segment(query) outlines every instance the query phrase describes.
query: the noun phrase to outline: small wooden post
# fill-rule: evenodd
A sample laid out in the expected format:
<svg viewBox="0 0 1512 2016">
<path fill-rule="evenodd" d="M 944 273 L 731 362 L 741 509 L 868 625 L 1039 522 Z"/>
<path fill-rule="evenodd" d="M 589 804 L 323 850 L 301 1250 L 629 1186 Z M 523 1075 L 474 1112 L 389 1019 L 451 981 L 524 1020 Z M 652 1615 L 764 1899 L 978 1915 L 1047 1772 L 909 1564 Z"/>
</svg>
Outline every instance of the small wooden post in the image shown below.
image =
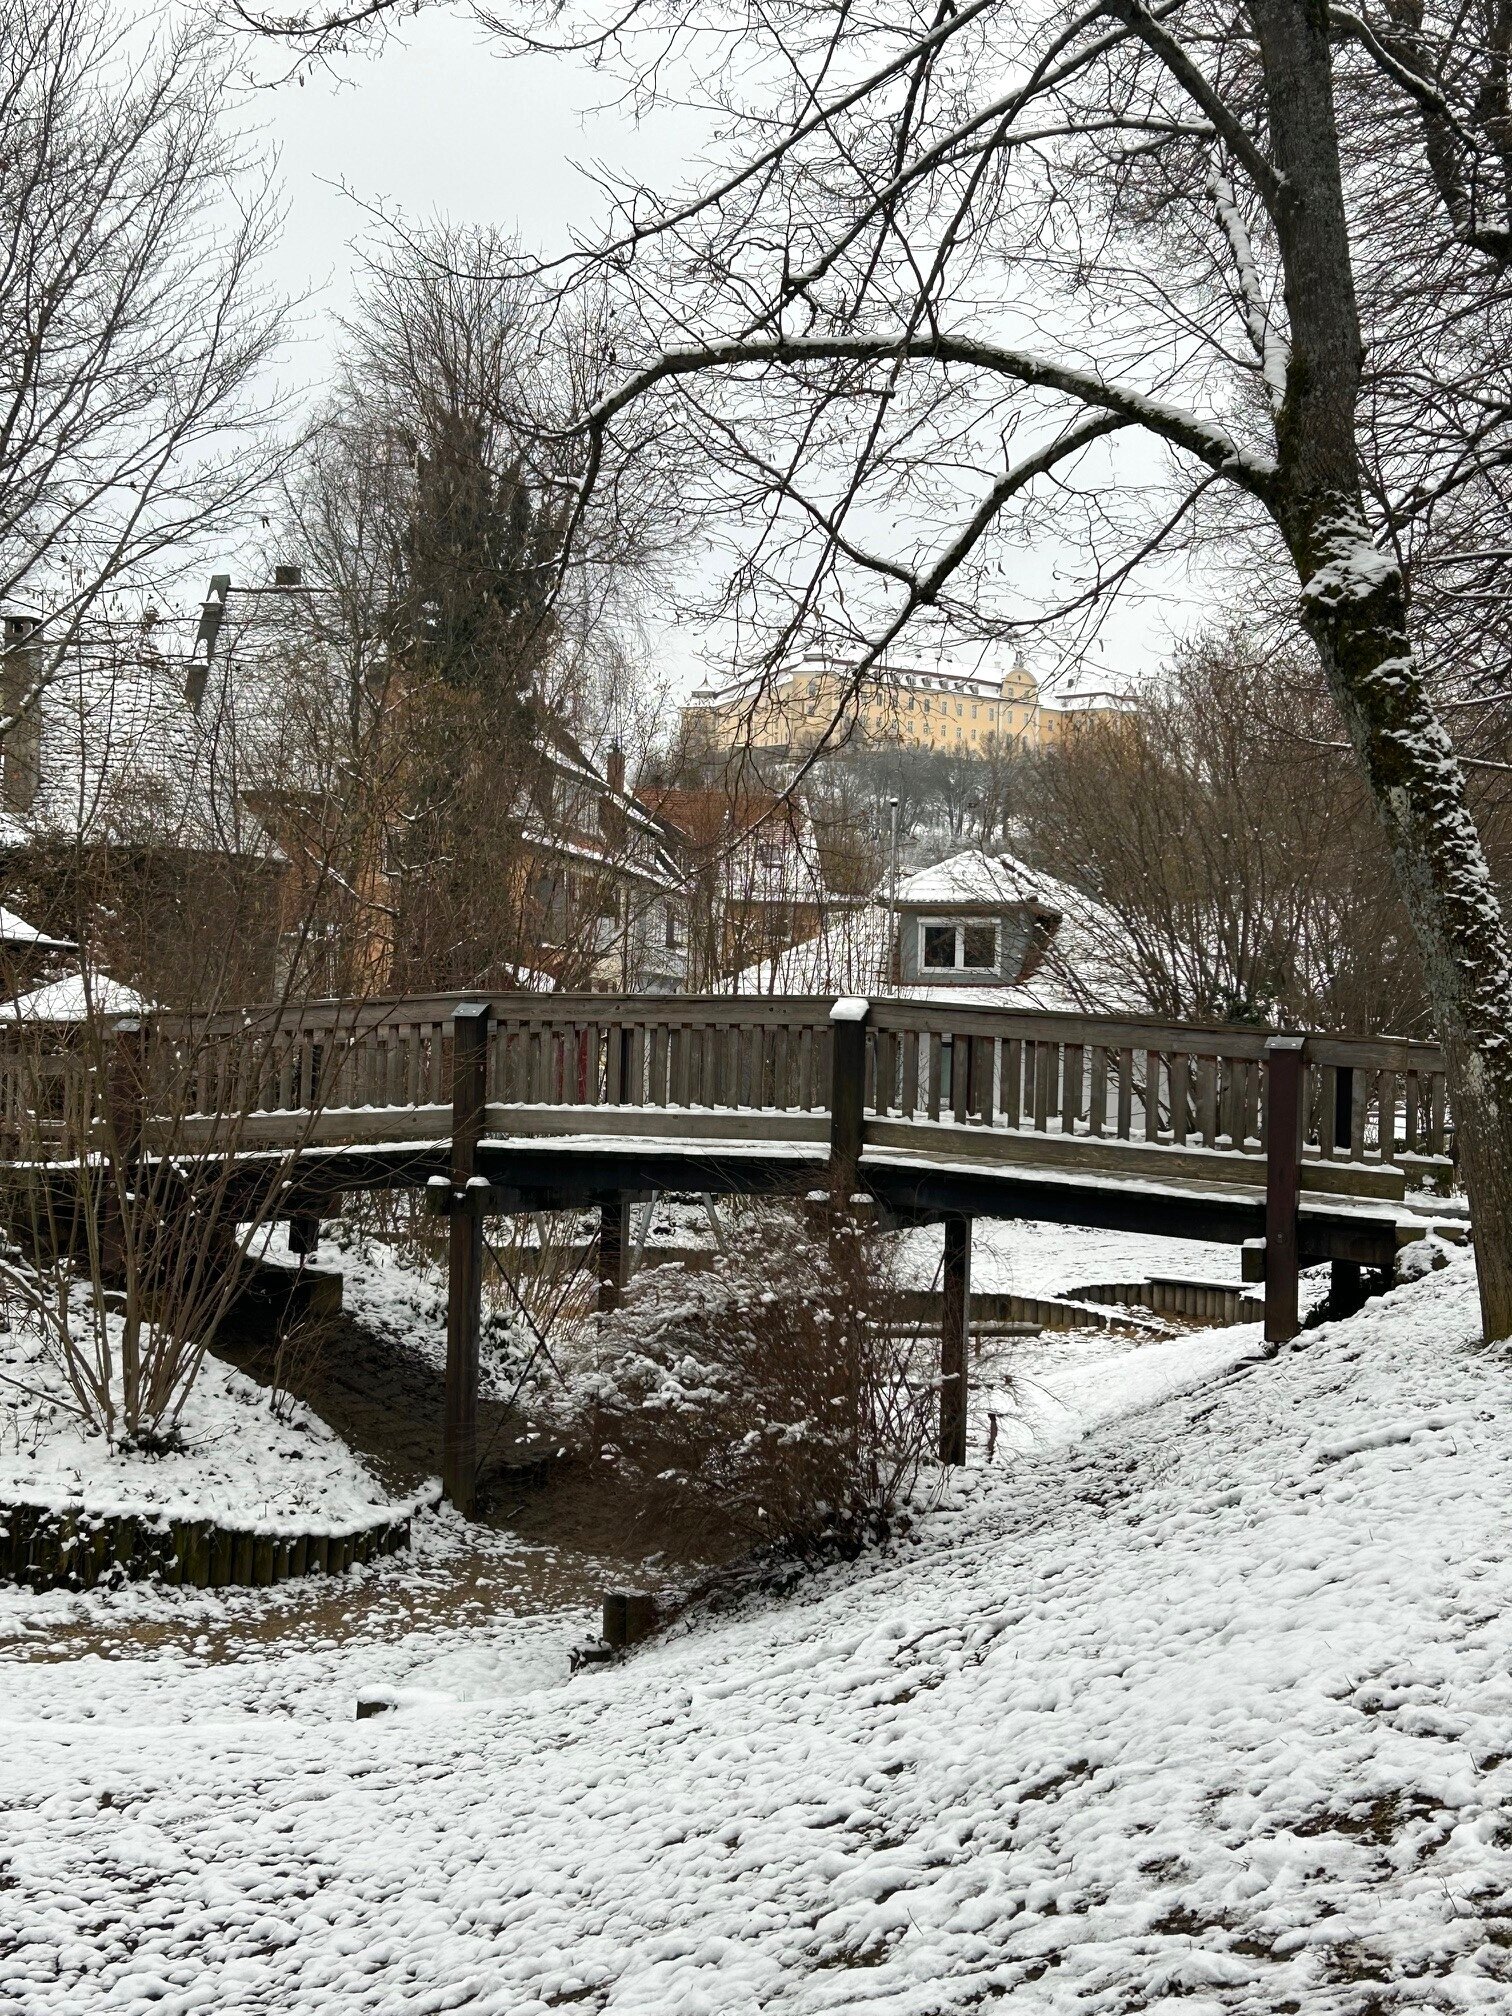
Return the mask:
<svg viewBox="0 0 1512 2016">
<path fill-rule="evenodd" d="M 318 1209 L 304 1208 L 290 1214 L 288 1236 L 290 1253 L 298 1257 L 312 1256 L 318 1253 L 320 1233 L 321 1215 Z"/>
<path fill-rule="evenodd" d="M 1298 1274 L 1299 1264 L 1297 1217 L 1301 1175 L 1302 1097 L 1306 1038 L 1275 1035 L 1267 1040 L 1267 1138 L 1266 1261 L 1264 1337 L 1272 1345 L 1290 1340 L 1299 1330 Z"/>
<path fill-rule="evenodd" d="M 144 1132 L 146 1040 L 145 1025 L 134 1017 L 116 1023 L 107 1071 L 106 1098 L 107 1139 L 113 1163 L 106 1168 L 100 1200 L 101 1262 L 108 1278 L 119 1280 L 126 1274 L 132 1226 L 124 1207 L 125 1195 L 135 1190 Z"/>
<path fill-rule="evenodd" d="M 943 1305 L 941 1343 L 940 1462 L 949 1465 L 964 1465 L 966 1458 L 968 1395 L 968 1329 L 970 1297 L 971 1219 L 952 1214 L 944 1220 Z"/>
<path fill-rule="evenodd" d="M 835 1002 L 830 1013 L 832 1046 L 829 1173 L 832 1198 L 837 1208 L 845 1209 L 858 1184 L 864 1125 L 868 1001 L 861 998 L 843 998 Z"/>
<path fill-rule="evenodd" d="M 626 1284 L 626 1265 L 629 1246 L 629 1200 L 622 1194 L 601 1206 L 599 1239 L 597 1308 L 600 1314 L 607 1314 L 619 1306 Z"/>
<path fill-rule="evenodd" d="M 475 1500 L 482 1271 L 482 1192 L 473 1187 L 485 1108 L 490 1011 L 488 1003 L 467 1003 L 454 1010 L 450 1221 L 448 1247 L 448 1324 L 444 1398 L 442 1470 L 444 1495 L 465 1517 L 471 1514 Z"/>
</svg>

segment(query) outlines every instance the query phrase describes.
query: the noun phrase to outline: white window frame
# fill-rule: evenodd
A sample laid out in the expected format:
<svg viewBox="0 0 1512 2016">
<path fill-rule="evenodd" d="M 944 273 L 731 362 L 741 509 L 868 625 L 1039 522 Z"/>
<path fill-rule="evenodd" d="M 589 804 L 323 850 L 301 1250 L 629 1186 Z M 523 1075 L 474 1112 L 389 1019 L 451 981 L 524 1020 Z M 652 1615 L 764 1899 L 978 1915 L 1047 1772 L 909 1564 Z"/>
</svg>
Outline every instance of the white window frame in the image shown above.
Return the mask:
<svg viewBox="0 0 1512 2016">
<path fill-rule="evenodd" d="M 991 973 L 999 970 L 1002 952 L 1001 941 L 1001 920 L 995 917 L 964 919 L 957 917 L 942 916 L 938 917 L 921 917 L 918 922 L 917 969 L 921 976 L 933 973 Z M 964 961 L 964 936 L 968 926 L 986 925 L 993 933 L 993 962 L 987 966 L 965 966 Z M 951 967 L 928 966 L 925 960 L 925 931 L 930 928 L 949 928 L 955 932 L 954 961 Z"/>
</svg>

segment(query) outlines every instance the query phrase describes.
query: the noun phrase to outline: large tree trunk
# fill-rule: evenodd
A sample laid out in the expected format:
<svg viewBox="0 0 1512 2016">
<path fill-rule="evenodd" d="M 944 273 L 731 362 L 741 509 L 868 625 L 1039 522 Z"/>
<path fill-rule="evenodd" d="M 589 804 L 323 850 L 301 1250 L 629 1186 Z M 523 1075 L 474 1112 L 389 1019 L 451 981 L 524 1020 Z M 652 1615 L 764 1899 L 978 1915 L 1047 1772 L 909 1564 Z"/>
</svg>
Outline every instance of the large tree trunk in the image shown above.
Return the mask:
<svg viewBox="0 0 1512 2016">
<path fill-rule="evenodd" d="M 1446 1055 L 1450 1099 L 1475 1228 L 1483 1322 L 1488 1339 L 1512 1335 L 1512 964 L 1501 909 L 1466 801 L 1462 771 L 1428 695 L 1409 642 L 1406 587 L 1398 567 L 1368 536 L 1357 445 L 1361 342 L 1343 193 L 1326 0 L 1250 0 L 1265 73 L 1272 158 L 1281 178 L 1274 205 L 1292 343 L 1285 399 L 1277 420 L 1278 471 L 1272 508 L 1299 573 L 1304 623 L 1315 642 L 1381 818 L 1405 904 L 1423 953 L 1427 981 Z"/>
</svg>

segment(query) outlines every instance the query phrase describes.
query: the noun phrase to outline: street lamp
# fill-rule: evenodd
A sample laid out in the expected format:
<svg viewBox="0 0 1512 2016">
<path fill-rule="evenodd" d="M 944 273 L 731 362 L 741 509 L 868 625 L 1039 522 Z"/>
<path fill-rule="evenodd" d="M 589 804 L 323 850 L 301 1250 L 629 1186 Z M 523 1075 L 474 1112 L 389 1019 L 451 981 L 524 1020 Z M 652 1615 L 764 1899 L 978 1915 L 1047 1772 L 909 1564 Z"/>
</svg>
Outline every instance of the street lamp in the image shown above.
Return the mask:
<svg viewBox="0 0 1512 2016">
<path fill-rule="evenodd" d="M 897 929 L 897 888 L 899 833 L 899 797 L 893 796 L 889 798 L 890 814 L 890 849 L 888 906 L 889 912 L 889 937 L 888 970 L 895 985 L 899 977 L 899 959 Z"/>
</svg>

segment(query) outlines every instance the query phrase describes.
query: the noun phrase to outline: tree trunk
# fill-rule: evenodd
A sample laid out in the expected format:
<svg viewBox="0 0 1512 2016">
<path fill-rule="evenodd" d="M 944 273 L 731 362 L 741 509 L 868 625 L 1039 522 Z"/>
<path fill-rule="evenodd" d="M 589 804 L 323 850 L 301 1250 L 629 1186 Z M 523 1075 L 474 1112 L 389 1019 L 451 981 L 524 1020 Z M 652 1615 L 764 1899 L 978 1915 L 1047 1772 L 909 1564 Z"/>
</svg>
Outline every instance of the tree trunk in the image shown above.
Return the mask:
<svg viewBox="0 0 1512 2016">
<path fill-rule="evenodd" d="M 1462 771 L 1426 692 L 1406 634 L 1401 574 L 1368 544 L 1357 518 L 1351 562 L 1345 558 L 1313 568 L 1303 578 L 1304 621 L 1318 648 L 1383 824 L 1404 902 L 1418 939 L 1442 1043 L 1460 1162 L 1472 1207 L 1484 1329 L 1487 1340 L 1512 1335 L 1512 967 L 1502 911 L 1465 797 Z M 1374 582 L 1361 578 L 1361 562 L 1378 576 Z"/>
<path fill-rule="evenodd" d="M 1475 1226 L 1483 1323 L 1488 1340 L 1512 1335 L 1512 963 L 1501 909 L 1465 796 L 1462 772 L 1426 689 L 1409 640 L 1406 584 L 1394 560 L 1375 546 L 1368 533 L 1357 445 L 1361 345 L 1332 89 L 1332 53 L 1326 0 L 1250 0 L 1264 68 L 1272 157 L 1280 179 L 1271 200 L 1281 255 L 1290 337 L 1286 392 L 1276 423 L 1278 467 L 1270 506 L 1299 573 L 1303 623 L 1315 642 L 1381 819 L 1407 910 L 1418 938 L 1446 1061 L 1457 1140 Z"/>
</svg>

